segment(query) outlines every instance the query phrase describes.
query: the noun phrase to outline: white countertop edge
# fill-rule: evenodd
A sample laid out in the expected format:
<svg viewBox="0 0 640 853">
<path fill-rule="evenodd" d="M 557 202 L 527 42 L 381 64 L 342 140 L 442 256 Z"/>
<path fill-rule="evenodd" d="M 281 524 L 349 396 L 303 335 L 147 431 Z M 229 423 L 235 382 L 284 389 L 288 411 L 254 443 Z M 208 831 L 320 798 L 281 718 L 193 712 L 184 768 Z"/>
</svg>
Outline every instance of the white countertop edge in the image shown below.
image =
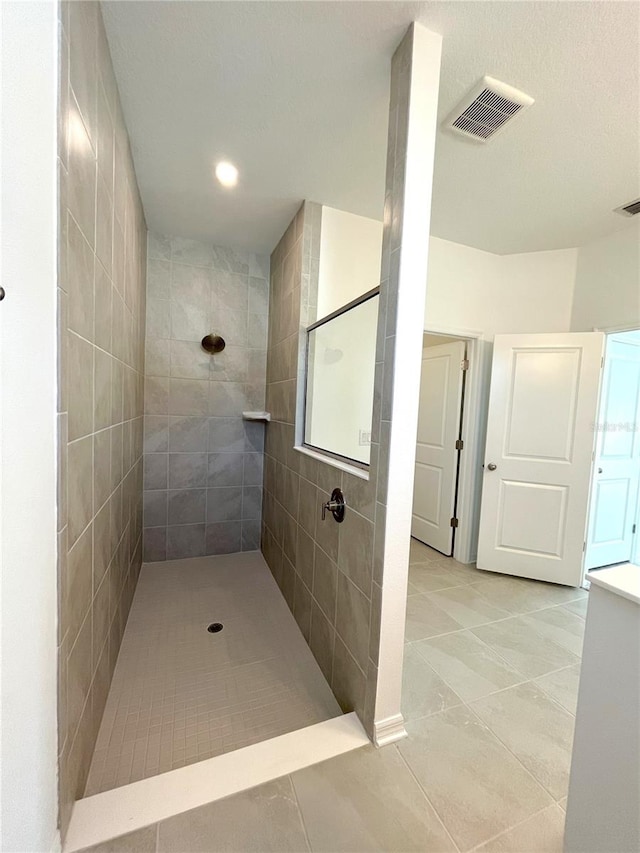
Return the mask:
<svg viewBox="0 0 640 853">
<path fill-rule="evenodd" d="M 592 585 L 598 586 L 640 605 L 640 566 L 631 563 L 627 563 L 590 572 L 586 575 Z"/>
</svg>

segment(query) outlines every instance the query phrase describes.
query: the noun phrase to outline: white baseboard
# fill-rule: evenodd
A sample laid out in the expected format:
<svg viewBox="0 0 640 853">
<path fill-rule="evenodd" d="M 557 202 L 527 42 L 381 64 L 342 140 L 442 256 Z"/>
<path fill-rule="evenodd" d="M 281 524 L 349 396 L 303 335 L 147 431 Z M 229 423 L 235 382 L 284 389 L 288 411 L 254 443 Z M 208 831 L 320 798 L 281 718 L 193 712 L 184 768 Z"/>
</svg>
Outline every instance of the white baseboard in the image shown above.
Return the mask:
<svg viewBox="0 0 640 853">
<path fill-rule="evenodd" d="M 404 719 L 401 713 L 380 721 L 374 722 L 374 743 L 376 747 L 382 747 L 407 737 L 407 733 L 404 724 Z"/>
<path fill-rule="evenodd" d="M 108 791 L 75 802 L 63 849 L 67 853 L 107 841 L 174 816 L 369 744 L 369 739 L 354 712 L 265 741 Z"/>
</svg>

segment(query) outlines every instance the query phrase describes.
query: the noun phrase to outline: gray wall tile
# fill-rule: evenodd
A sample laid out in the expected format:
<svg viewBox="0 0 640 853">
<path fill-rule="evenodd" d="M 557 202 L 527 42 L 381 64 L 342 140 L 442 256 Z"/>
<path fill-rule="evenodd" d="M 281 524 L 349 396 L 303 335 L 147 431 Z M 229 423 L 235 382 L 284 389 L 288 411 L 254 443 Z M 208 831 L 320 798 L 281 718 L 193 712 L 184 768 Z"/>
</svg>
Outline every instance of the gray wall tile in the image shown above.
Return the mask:
<svg viewBox="0 0 640 853">
<path fill-rule="evenodd" d="M 168 458 L 167 454 L 161 453 L 151 453 L 144 456 L 144 477 L 143 481 L 145 490 L 163 489 L 168 489 Z"/>
<path fill-rule="evenodd" d="M 169 421 L 168 449 L 175 452 L 189 452 L 206 451 L 208 447 L 209 425 L 208 419 L 202 417 L 170 416 Z"/>
<path fill-rule="evenodd" d="M 207 489 L 207 500 L 206 519 L 208 523 L 216 522 L 241 520 L 242 516 L 242 487 L 221 487 Z"/>
<path fill-rule="evenodd" d="M 259 550 L 261 538 L 261 519 L 245 519 L 242 521 L 241 534 L 241 551 L 250 551 Z"/>
<path fill-rule="evenodd" d="M 189 489 L 187 490 L 171 490 L 167 493 L 168 497 L 168 524 L 173 525 L 199 523 L 205 521 L 206 501 L 206 489 Z"/>
<path fill-rule="evenodd" d="M 262 508 L 262 488 L 250 486 L 242 488 L 242 518 L 258 520 L 261 518 Z"/>
<path fill-rule="evenodd" d="M 62 427 L 59 471 L 60 532 L 58 542 L 60 620 L 58 657 L 59 661 L 60 756 L 59 791 L 61 833 L 64 838 L 73 802 L 83 791 L 97 731 L 142 557 L 142 442 L 144 335 L 146 316 L 146 227 L 98 3 L 68 3 L 61 6 L 59 253 L 58 309 L 58 402 Z M 168 409 L 168 388 L 157 384 L 148 389 L 149 411 L 160 414 Z M 150 325 L 160 332 L 168 318 L 167 308 L 159 302 L 150 307 Z M 148 434 L 153 451 L 163 449 L 161 424 L 150 424 Z M 83 139 L 69 149 L 65 143 L 70 120 Z M 162 547 L 149 539 L 148 553 L 157 555 Z"/>
<path fill-rule="evenodd" d="M 205 552 L 205 524 L 183 524 L 185 525 L 169 526 L 167 529 L 167 544 L 166 557 L 168 560 L 192 557 L 204 556 Z"/>
<path fill-rule="evenodd" d="M 187 489 L 205 486 L 207 477 L 207 453 L 170 453 L 168 460 L 168 488 L 173 489 Z"/>
<path fill-rule="evenodd" d="M 210 453 L 208 456 L 208 484 L 210 487 L 229 486 L 238 486 L 243 484 L 243 473 L 245 453 Z"/>
<path fill-rule="evenodd" d="M 315 318 L 314 309 L 318 270 L 320 206 L 305 203 L 272 254 L 266 376 L 267 407 L 272 413 L 272 421 L 267 425 L 264 470 L 264 500 L 262 549 L 266 559 L 343 710 L 356 710 L 363 719 L 370 661 L 373 553 L 378 458 L 372 453 L 369 481 L 351 478 L 321 461 L 309 459 L 293 451 L 295 408 L 299 370 L 298 359 L 304 352 L 304 335 L 299 328 Z M 320 517 L 321 504 L 336 486 L 344 488 L 348 506 L 344 523 L 338 526 L 330 515 L 324 522 Z"/>
<path fill-rule="evenodd" d="M 143 558 L 145 562 L 165 561 L 167 557 L 167 526 L 160 527 L 151 527 L 144 530 Z"/>
<path fill-rule="evenodd" d="M 168 500 L 166 491 L 159 490 L 157 491 L 146 491 L 144 494 L 144 508 L 145 518 L 149 527 L 158 527 L 167 525 L 167 512 Z"/>
<path fill-rule="evenodd" d="M 242 410 L 264 407 L 266 364 L 266 337 L 263 333 L 256 342 L 247 340 L 250 316 L 260 317 L 260 326 L 266 330 L 269 287 L 269 261 L 264 257 L 166 235 L 149 235 L 147 274 L 147 319 L 145 413 L 145 455 L 152 457 L 169 450 L 166 485 L 161 461 L 154 457 L 145 466 L 146 488 L 189 492 L 208 485 L 209 490 L 234 489 L 230 492 L 209 491 L 207 516 L 211 530 L 208 536 L 213 554 L 258 547 L 260 535 L 260 496 L 263 468 L 264 426 L 242 423 Z M 212 357 L 200 347 L 201 338 L 210 331 L 222 334 L 228 344 L 223 352 Z M 191 553 L 191 538 L 176 534 L 167 538 L 166 554 L 177 555 L 180 542 L 185 541 L 185 557 Z M 169 496 L 169 526 L 177 526 L 182 498 Z M 163 554 L 158 533 L 148 544 L 149 553 Z M 150 501 L 145 527 L 158 527 Z M 242 486 L 251 487 L 244 497 L 245 528 L 239 524 L 243 516 Z M 193 455 L 210 452 L 203 466 L 201 457 Z M 215 527 L 230 522 L 239 522 L 234 527 Z"/>
<path fill-rule="evenodd" d="M 223 522 L 211 523 L 206 525 L 206 554 L 211 555 L 231 553 L 237 552 L 241 550 L 241 521 L 227 521 Z"/>
</svg>

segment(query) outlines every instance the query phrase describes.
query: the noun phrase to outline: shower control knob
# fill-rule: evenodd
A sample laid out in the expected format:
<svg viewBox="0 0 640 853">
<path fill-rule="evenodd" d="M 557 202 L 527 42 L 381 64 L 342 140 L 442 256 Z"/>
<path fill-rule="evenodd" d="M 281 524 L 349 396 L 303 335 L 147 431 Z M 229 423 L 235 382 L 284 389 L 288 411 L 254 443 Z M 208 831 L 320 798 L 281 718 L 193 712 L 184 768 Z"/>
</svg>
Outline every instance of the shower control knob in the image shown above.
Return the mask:
<svg viewBox="0 0 640 853">
<path fill-rule="evenodd" d="M 340 523 L 344 520 L 345 514 L 345 509 L 346 505 L 342 491 L 338 488 L 333 489 L 330 500 L 322 504 L 322 520 L 325 520 L 327 511 L 331 512 L 336 522 Z"/>
</svg>

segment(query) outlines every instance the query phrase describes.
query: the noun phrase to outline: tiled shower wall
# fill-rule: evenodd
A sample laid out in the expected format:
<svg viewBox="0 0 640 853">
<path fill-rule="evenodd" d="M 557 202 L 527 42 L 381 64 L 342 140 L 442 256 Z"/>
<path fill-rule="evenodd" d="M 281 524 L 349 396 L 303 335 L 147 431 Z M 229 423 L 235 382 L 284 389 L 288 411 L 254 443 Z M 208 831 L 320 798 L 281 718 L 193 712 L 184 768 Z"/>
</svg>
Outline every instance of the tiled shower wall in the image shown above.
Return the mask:
<svg viewBox="0 0 640 853">
<path fill-rule="evenodd" d="M 367 481 L 294 449 L 296 408 L 301 412 L 306 327 L 314 321 L 321 222 L 319 205 L 305 202 L 272 254 L 267 385 L 267 405 L 274 418 L 267 428 L 265 463 L 265 504 L 262 547 L 266 560 L 343 711 L 356 710 L 371 738 L 381 733 L 375 730 L 388 494 L 390 435 L 393 428 L 415 445 L 415 431 L 409 436 L 403 423 L 392 421 L 394 370 L 405 203 L 405 189 L 414 31 L 411 26 L 392 59 L 381 276 L 377 333 L 370 467 Z M 347 506 L 344 523 L 337 525 L 329 514 L 321 521 L 321 506 L 336 485 L 342 488 Z M 404 270 L 404 299 L 411 307 L 416 300 L 407 284 L 419 292 L 425 280 L 411 282 L 411 268 Z M 384 718 L 378 725 L 401 724 L 398 720 Z M 416 336 L 417 360 L 422 337 Z M 410 521 L 407 517 L 407 552 Z"/>
<path fill-rule="evenodd" d="M 183 238 L 150 234 L 148 243 L 145 390 L 144 487 L 144 560 L 157 561 L 259 549 L 262 499 L 264 424 L 242 421 L 242 411 L 264 410 L 269 281 L 269 258 Z M 201 339 L 210 332 L 223 336 L 227 345 L 221 353 L 210 355 L 201 348 Z"/>
<path fill-rule="evenodd" d="M 262 546 L 265 558 L 343 711 L 355 710 L 364 721 L 371 654 L 374 674 L 377 657 L 377 633 L 370 639 L 370 625 L 376 625 L 380 591 L 373 579 L 375 524 L 375 496 L 379 445 L 373 444 L 368 482 L 293 449 L 298 388 L 298 373 L 304 351 L 305 327 L 316 319 L 315 314 L 321 218 L 321 205 L 307 202 L 303 205 L 272 254 L 268 361 L 267 366 L 267 407 L 273 415 L 267 430 L 265 461 L 265 502 Z M 338 525 L 330 514 L 322 522 L 321 507 L 336 486 L 342 488 L 349 506 L 344 522 Z"/>
<path fill-rule="evenodd" d="M 82 796 L 95 741 L 141 562 L 142 502 L 142 421 L 146 255 L 146 227 L 98 2 L 73 2 L 61 4 L 61 50 L 59 144 L 59 420 L 59 706 L 60 822 L 64 834 L 74 799 Z"/>
</svg>

